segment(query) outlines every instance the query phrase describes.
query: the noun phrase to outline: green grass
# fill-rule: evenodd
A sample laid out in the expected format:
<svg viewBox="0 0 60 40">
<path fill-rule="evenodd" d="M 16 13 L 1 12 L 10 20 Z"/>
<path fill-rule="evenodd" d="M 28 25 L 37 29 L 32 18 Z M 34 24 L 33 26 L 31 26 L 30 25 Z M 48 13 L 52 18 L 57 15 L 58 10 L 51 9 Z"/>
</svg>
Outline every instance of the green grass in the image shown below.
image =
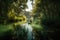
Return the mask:
<svg viewBox="0 0 60 40">
<path fill-rule="evenodd" d="M 39 30 L 43 30 L 43 27 L 41 25 L 34 23 L 33 23 L 30 25 L 34 28 L 33 29 Z"/>
<path fill-rule="evenodd" d="M 0 24 L 0 36 L 4 34 L 6 32 L 10 30 L 13 30 L 13 28 L 12 24 L 6 24 L 8 25 Z M 38 30 L 42 30 L 44 28 L 42 26 L 38 24 L 33 23 L 30 25 L 34 28 L 32 29 Z"/>
<path fill-rule="evenodd" d="M 12 28 L 12 24 L 4 25 L 5 24 L 0 24 L 0 36 L 5 34 L 3 33 L 7 31 L 9 30 L 12 30 L 13 26 Z"/>
</svg>

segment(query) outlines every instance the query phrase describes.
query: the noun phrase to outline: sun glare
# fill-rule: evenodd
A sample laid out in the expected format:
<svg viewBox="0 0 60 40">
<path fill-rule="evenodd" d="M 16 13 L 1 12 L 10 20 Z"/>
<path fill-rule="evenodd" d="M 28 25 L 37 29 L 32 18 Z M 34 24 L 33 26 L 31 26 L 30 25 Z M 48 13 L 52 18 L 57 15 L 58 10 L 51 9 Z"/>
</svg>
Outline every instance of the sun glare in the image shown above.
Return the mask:
<svg viewBox="0 0 60 40">
<path fill-rule="evenodd" d="M 29 0 L 28 0 L 27 4 L 28 8 L 27 7 L 26 11 L 31 11 L 32 9 L 32 4 L 30 3 L 33 3 Z"/>
</svg>

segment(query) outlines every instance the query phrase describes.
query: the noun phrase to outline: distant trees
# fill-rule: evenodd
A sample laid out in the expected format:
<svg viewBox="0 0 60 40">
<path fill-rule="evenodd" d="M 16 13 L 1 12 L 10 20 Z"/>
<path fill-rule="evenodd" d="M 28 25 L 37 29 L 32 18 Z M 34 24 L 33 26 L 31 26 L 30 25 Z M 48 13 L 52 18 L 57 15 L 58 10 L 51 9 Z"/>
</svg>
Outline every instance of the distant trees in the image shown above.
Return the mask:
<svg viewBox="0 0 60 40">
<path fill-rule="evenodd" d="M 45 37 L 47 36 L 48 40 L 52 39 L 53 40 L 57 39 L 56 40 L 60 37 L 56 38 L 58 37 L 56 35 L 60 36 L 59 32 L 60 28 L 60 4 L 59 6 L 60 2 L 60 1 L 56 0 L 58 1 L 54 0 L 35 0 L 35 4 L 34 4 L 32 12 L 36 15 L 34 15 L 35 19 L 40 20 L 40 26 L 41 24 L 44 28 L 45 29 L 43 33 L 44 33 L 43 36 L 45 35 Z M 38 19 L 36 18 L 41 17 Z M 47 40 L 47 39 L 43 39 L 46 40 Z M 45 34 L 45 33 L 46 33 L 47 34 Z"/>
<path fill-rule="evenodd" d="M 10 15 L 15 16 L 13 15 L 18 14 L 22 11 L 27 7 L 27 4 L 26 4 L 28 0 L 0 0 L 0 6 L 1 4 L 0 9 L 0 24 L 1 22 L 4 23 L 4 20 L 8 20 L 9 19 L 9 15 L 12 16 Z"/>
<path fill-rule="evenodd" d="M 31 12 L 35 13 L 35 16 L 40 16 L 42 24 L 52 27 L 55 26 L 53 27 L 57 27 L 58 29 L 58 26 L 60 23 L 59 19 L 60 20 L 59 16 L 60 18 L 59 14 L 60 16 L 60 7 L 59 3 L 60 5 L 59 1 L 51 0 L 35 0 L 35 4 L 33 8 L 33 11 Z M 52 26 L 52 25 L 53 25 L 53 26 Z"/>
</svg>

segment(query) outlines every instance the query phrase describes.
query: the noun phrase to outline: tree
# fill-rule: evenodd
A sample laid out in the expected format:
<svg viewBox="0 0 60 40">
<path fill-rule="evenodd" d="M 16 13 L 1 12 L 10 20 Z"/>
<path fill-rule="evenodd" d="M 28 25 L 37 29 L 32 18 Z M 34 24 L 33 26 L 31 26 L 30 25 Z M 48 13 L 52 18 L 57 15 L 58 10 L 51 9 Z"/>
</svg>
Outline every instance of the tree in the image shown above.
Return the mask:
<svg viewBox="0 0 60 40">
<path fill-rule="evenodd" d="M 40 25 L 42 25 L 44 27 L 44 29 L 47 29 L 43 31 L 46 31 L 45 33 L 47 33 L 48 32 L 48 36 L 50 38 L 50 37 L 54 40 L 56 39 L 57 40 L 57 37 L 55 35 L 59 35 L 60 25 L 59 24 L 60 24 L 60 16 L 59 15 L 60 15 L 60 5 L 59 4 L 60 4 L 60 1 L 59 1 L 58 0 L 56 1 L 56 0 L 35 0 L 35 4 L 33 9 L 33 13 L 35 13 L 35 16 L 36 16 L 36 14 L 40 16 L 40 20 L 42 20 L 40 21 L 41 24 Z M 53 36 L 54 38 L 52 38 Z M 40 14 L 40 15 L 39 14 Z M 50 36 L 51 35 L 51 36 Z"/>
<path fill-rule="evenodd" d="M 27 7 L 26 3 L 27 3 L 28 0 L 0 0 L 0 4 L 1 6 L 0 6 L 0 18 L 1 20 L 0 20 L 0 23 L 2 21 L 4 23 L 4 20 L 8 20 L 10 18 L 8 16 L 9 13 L 11 13 L 12 16 L 12 14 L 11 11 L 13 10 L 16 13 L 13 13 L 15 15 L 15 14 L 18 14 L 22 11 Z M 3 21 L 2 20 L 3 20 Z"/>
<path fill-rule="evenodd" d="M 60 16 L 59 16 L 60 14 L 59 14 L 60 13 L 59 11 L 60 11 L 60 6 L 59 6 L 59 2 L 57 2 L 53 0 L 35 0 L 35 4 L 32 12 L 36 14 L 35 16 L 39 15 L 41 17 L 41 22 L 42 22 L 42 24 L 44 24 L 44 25 L 52 26 L 52 25 L 57 25 L 57 26 L 54 26 L 58 28 L 57 26 L 58 26 L 59 23 L 60 23 L 59 19 L 60 20 L 60 18 L 59 18 Z M 41 15 L 41 14 L 43 14 Z M 52 24 L 52 23 L 54 23 Z M 40 14 L 40 15 L 39 15 Z M 42 17 L 41 16 L 42 16 Z M 58 24 L 57 23 L 58 23 Z"/>
</svg>

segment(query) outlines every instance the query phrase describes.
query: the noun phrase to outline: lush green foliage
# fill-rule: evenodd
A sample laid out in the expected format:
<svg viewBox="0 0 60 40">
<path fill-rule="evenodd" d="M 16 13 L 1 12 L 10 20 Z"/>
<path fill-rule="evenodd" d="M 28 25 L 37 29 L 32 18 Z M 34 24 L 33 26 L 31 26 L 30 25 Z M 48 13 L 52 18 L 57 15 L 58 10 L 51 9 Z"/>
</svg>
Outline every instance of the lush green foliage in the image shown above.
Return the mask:
<svg viewBox="0 0 60 40">
<path fill-rule="evenodd" d="M 26 8 L 27 8 L 27 4 L 26 4 L 28 0 L 0 0 L 0 6 L 1 4 L 0 9 L 0 22 L 3 23 L 5 23 L 8 19 L 9 21 L 9 17 L 13 16 L 13 18 L 16 14 L 17 15 L 21 12 Z"/>
</svg>

